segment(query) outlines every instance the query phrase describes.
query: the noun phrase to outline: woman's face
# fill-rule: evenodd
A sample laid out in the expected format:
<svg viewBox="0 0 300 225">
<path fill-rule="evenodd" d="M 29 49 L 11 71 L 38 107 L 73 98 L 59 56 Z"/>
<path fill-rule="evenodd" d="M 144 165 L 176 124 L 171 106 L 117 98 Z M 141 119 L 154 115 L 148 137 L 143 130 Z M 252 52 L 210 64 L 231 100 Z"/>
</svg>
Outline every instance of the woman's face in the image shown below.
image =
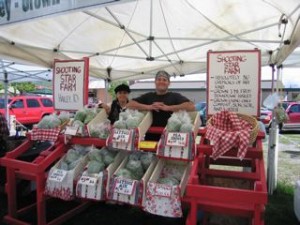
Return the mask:
<svg viewBox="0 0 300 225">
<path fill-rule="evenodd" d="M 123 102 L 127 101 L 128 99 L 128 97 L 129 93 L 125 91 L 121 91 L 117 92 L 116 96 L 118 101 Z"/>
</svg>

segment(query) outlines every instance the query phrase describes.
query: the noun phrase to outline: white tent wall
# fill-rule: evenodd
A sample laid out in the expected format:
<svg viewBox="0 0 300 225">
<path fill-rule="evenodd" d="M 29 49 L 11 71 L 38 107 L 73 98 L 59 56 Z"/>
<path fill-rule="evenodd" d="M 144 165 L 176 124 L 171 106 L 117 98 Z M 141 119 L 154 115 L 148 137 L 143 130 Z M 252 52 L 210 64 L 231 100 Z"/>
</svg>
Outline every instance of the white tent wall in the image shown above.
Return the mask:
<svg viewBox="0 0 300 225">
<path fill-rule="evenodd" d="M 91 9 L 4 26 L 0 26 L 0 55 L 17 61 L 21 60 L 45 67 L 52 68 L 54 59 L 79 59 L 83 57 L 90 57 L 90 72 L 92 76 L 112 80 L 132 80 L 153 77 L 157 70 L 164 69 L 174 75 L 193 74 L 206 71 L 206 55 L 209 50 L 220 51 L 225 50 L 252 49 L 257 48 L 261 50 L 262 60 L 262 65 L 282 63 L 287 57 L 299 44 L 299 18 L 300 6 L 298 0 L 270 0 L 266 1 L 258 0 L 245 1 L 233 0 L 207 0 L 203 1 L 193 0 L 141 0 L 127 2 L 104 7 L 96 7 Z M 290 40 L 291 45 L 284 45 L 285 40 Z M 282 23 L 282 18 L 287 19 L 288 23 Z M 271 58 L 269 52 L 274 52 Z"/>
</svg>

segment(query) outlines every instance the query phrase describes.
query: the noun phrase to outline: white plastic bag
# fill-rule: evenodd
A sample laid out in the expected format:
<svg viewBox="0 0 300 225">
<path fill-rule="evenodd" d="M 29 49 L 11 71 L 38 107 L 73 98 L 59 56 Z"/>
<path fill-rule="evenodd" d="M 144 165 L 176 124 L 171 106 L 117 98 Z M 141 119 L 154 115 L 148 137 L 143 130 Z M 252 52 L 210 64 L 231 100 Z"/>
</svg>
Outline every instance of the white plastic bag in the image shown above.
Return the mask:
<svg viewBox="0 0 300 225">
<path fill-rule="evenodd" d="M 275 92 L 275 93 L 268 95 L 268 97 L 263 101 L 263 105 L 267 108 L 270 109 L 274 109 L 274 106 L 275 108 L 278 104 L 280 100 L 280 98 L 278 94 L 278 93 Z"/>
</svg>

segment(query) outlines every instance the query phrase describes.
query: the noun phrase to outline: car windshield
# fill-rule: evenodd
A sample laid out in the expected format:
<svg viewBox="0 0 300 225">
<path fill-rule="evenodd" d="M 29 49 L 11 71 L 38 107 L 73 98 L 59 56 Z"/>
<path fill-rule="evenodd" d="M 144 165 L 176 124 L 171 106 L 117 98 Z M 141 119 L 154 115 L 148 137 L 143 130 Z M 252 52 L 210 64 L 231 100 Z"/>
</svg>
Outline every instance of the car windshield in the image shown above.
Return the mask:
<svg viewBox="0 0 300 225">
<path fill-rule="evenodd" d="M 282 107 L 286 110 L 289 105 L 289 103 L 287 102 L 282 102 Z"/>
<path fill-rule="evenodd" d="M 4 100 L 2 97 L 0 100 L 0 109 L 4 109 L 5 107 Z M 12 100 L 8 99 L 8 103 Z"/>
</svg>

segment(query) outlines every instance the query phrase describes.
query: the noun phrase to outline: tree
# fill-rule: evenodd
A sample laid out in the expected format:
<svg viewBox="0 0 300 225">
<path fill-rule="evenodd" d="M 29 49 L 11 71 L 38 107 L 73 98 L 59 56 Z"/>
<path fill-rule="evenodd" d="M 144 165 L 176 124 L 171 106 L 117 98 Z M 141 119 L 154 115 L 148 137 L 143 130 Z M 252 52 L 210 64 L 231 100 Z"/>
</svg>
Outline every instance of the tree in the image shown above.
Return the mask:
<svg viewBox="0 0 300 225">
<path fill-rule="evenodd" d="M 36 89 L 35 84 L 34 84 L 31 82 L 24 82 L 16 83 L 18 82 L 14 82 L 10 84 L 12 85 L 11 86 L 18 90 L 19 92 L 20 90 L 20 94 L 21 94 L 32 91 Z"/>
</svg>

